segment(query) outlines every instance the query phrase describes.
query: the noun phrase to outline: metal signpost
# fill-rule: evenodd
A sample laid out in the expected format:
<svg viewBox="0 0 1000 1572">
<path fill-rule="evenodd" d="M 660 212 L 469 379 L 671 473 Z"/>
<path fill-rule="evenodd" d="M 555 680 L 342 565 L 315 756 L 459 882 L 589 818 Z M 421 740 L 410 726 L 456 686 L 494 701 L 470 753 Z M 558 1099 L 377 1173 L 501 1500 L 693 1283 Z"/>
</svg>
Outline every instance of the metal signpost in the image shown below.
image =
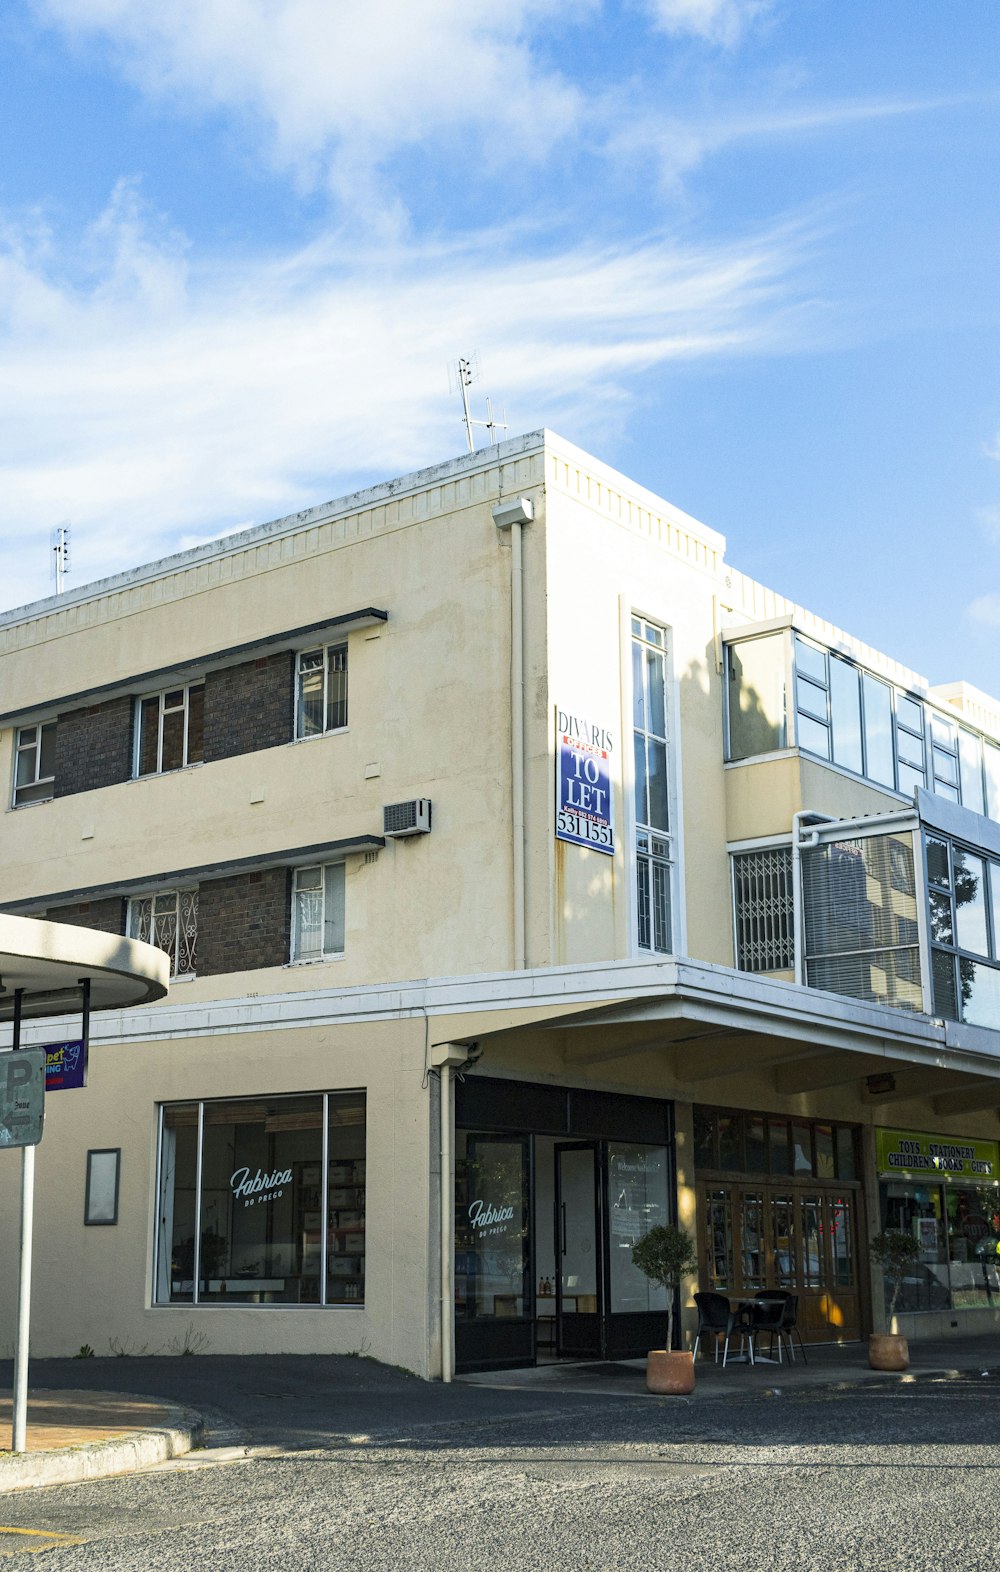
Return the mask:
<svg viewBox="0 0 1000 1572">
<path fill-rule="evenodd" d="M 20 1147 L 22 1152 L 18 1303 L 13 1394 L 12 1453 L 24 1452 L 26 1443 L 35 1158 L 35 1148 L 42 1138 L 47 1075 L 52 1089 L 84 1085 L 88 1050 L 91 984 L 89 979 L 81 979 L 82 1011 L 82 1037 L 67 1043 L 27 1049 L 21 1047 L 23 988 L 14 991 L 12 1052 L 0 1057 L 0 1148 Z"/>
</svg>

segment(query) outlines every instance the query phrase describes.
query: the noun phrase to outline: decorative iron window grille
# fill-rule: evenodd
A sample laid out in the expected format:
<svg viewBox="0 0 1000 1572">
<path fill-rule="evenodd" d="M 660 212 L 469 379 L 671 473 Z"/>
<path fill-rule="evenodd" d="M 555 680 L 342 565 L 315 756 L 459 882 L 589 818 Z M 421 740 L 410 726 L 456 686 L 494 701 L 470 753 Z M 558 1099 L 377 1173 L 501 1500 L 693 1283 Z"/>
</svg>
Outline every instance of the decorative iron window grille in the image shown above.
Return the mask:
<svg viewBox="0 0 1000 1572">
<path fill-rule="evenodd" d="M 735 902 L 736 962 L 738 969 L 751 973 L 789 970 L 794 967 L 794 907 L 791 848 L 786 846 L 733 854 L 732 858 Z"/>
<path fill-rule="evenodd" d="M 198 906 L 198 889 L 165 891 L 129 900 L 128 929 L 129 936 L 161 948 L 170 957 L 172 978 L 196 973 L 196 959 Z"/>
</svg>

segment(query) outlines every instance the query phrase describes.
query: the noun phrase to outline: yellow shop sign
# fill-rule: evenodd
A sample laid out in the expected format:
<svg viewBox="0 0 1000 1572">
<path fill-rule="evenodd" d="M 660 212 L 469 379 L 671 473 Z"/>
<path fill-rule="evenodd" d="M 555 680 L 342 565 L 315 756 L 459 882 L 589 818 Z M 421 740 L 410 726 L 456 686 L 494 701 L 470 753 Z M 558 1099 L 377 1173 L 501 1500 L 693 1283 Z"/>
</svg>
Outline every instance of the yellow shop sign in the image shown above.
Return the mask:
<svg viewBox="0 0 1000 1572">
<path fill-rule="evenodd" d="M 966 1140 L 904 1130 L 878 1129 L 876 1133 L 878 1170 L 881 1177 L 917 1175 L 929 1176 L 935 1173 L 948 1177 L 987 1181 L 1000 1179 L 1000 1149 L 995 1142 L 980 1140 Z"/>
</svg>

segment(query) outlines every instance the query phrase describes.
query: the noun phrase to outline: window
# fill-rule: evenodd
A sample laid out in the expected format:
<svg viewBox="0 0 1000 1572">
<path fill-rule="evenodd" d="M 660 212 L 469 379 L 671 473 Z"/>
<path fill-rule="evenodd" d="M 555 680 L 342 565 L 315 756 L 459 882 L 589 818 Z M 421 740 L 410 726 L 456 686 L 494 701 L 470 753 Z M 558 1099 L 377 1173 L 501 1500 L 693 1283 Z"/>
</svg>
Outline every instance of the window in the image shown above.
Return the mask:
<svg viewBox="0 0 1000 1572">
<path fill-rule="evenodd" d="M 738 969 L 749 972 L 766 972 L 791 969 L 794 965 L 794 910 L 791 848 L 786 846 L 734 854 L 732 858 L 736 925 L 736 964 Z"/>
<path fill-rule="evenodd" d="M 318 1306 L 363 1303 L 365 1283 L 366 1116 L 364 1092 L 345 1092 L 168 1105 L 161 1110 L 154 1300 L 157 1304 Z"/>
<path fill-rule="evenodd" d="M 343 954 L 345 945 L 345 866 L 342 862 L 327 865 L 297 868 L 294 873 L 292 919 L 292 960 L 296 962 L 320 960 Z"/>
<path fill-rule="evenodd" d="M 941 836 L 928 834 L 925 839 L 934 1013 L 945 1018 L 1000 1029 L 1000 864 Z"/>
<path fill-rule="evenodd" d="M 150 895 L 131 899 L 128 904 L 128 936 L 158 946 L 169 956 L 171 976 L 175 978 L 195 974 L 196 968 L 198 889 L 163 891 Z"/>
<path fill-rule="evenodd" d="M 341 644 L 299 653 L 296 664 L 296 738 L 304 738 L 347 727 L 348 718 L 347 697 L 347 644 Z"/>
<path fill-rule="evenodd" d="M 672 945 L 671 894 L 672 847 L 668 768 L 667 721 L 666 631 L 638 617 L 632 617 L 634 800 L 638 948 L 659 953 L 670 953 Z"/>
<path fill-rule="evenodd" d="M 733 643 L 727 646 L 728 735 L 728 758 L 737 760 L 783 749 L 787 746 L 786 680 L 787 636 L 780 633 Z"/>
<path fill-rule="evenodd" d="M 18 729 L 15 746 L 14 807 L 51 799 L 54 795 L 56 723 L 50 722 Z"/>
<path fill-rule="evenodd" d="M 803 851 L 801 860 L 805 951 L 805 973 L 807 985 L 864 1001 L 917 1011 L 923 1010 L 920 968 L 912 835 L 902 833 L 895 835 L 856 835 Z"/>
<path fill-rule="evenodd" d="M 204 718 L 204 683 L 166 691 L 141 698 L 137 703 L 134 774 L 138 777 L 172 771 L 203 760 Z"/>
</svg>

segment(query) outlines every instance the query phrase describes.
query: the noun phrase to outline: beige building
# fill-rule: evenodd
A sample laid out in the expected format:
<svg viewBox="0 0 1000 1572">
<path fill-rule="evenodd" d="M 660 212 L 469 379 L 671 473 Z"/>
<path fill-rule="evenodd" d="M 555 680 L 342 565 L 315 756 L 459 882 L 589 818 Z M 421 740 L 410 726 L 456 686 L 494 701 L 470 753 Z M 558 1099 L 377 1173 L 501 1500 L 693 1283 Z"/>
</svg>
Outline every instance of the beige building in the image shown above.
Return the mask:
<svg viewBox="0 0 1000 1572">
<path fill-rule="evenodd" d="M 701 1266 L 685 1297 L 684 1337 L 692 1336 L 696 1288 L 750 1300 L 762 1288 L 795 1293 L 804 1339 L 858 1338 L 883 1312 L 865 1241 L 884 1224 L 915 1232 L 922 1257 L 904 1285 L 900 1330 L 957 1334 L 1000 1322 L 1000 706 L 964 685 L 941 690 L 730 568 L 723 538 L 549 432 L 538 432 L 1 616 L 2 909 L 153 941 L 171 957 L 169 999 L 95 1021 L 87 1087 L 51 1096 L 38 1160 L 34 1349 L 365 1352 L 427 1375 L 552 1358 L 639 1354 L 663 1340 L 663 1300 L 631 1266 L 631 1245 L 651 1224 L 678 1216 L 696 1232 Z M 88 1227 L 84 1191 L 89 1152 L 118 1153 L 116 1214 Z M 3 1249 L 15 1248 L 11 1205 L 0 1211 Z M 0 1290 L 4 1324 L 14 1316 L 11 1284 Z"/>
</svg>

